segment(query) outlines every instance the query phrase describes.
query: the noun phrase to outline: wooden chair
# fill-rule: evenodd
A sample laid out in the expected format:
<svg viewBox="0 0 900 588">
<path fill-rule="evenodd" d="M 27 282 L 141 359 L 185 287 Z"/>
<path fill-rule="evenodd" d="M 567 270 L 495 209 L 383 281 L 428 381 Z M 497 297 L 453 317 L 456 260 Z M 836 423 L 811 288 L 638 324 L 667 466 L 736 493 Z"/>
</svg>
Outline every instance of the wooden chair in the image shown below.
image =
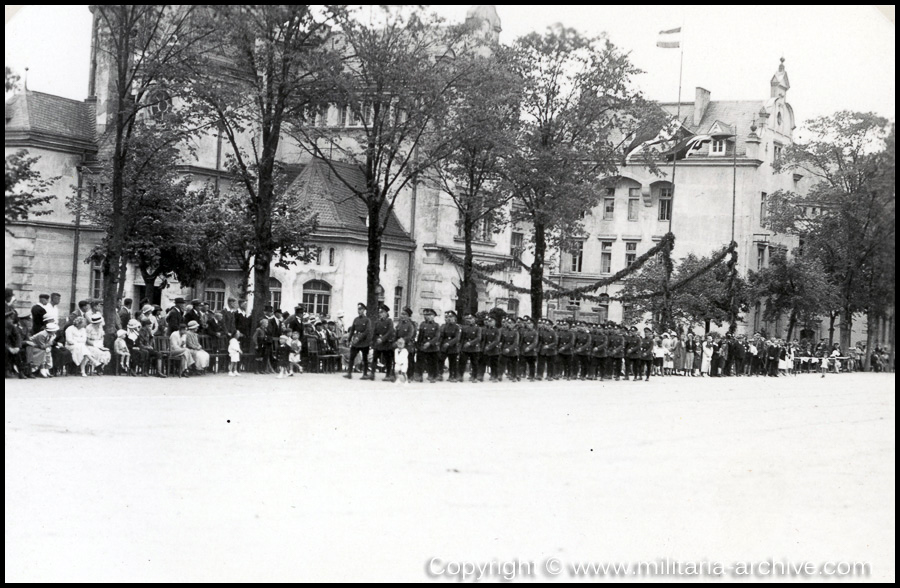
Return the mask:
<svg viewBox="0 0 900 588">
<path fill-rule="evenodd" d="M 215 337 L 208 335 L 197 335 L 201 346 L 210 355 L 210 366 L 213 372 L 217 374 L 222 365 L 224 361 L 224 365 L 227 369 L 228 361 L 228 354 L 226 349 L 224 348 L 221 340 Z"/>
<path fill-rule="evenodd" d="M 168 337 L 164 336 L 154 336 L 153 341 L 154 350 L 158 355 L 160 360 L 162 360 L 167 375 L 173 375 L 171 367 L 174 364 L 178 364 L 178 370 L 183 366 L 181 356 L 175 356 L 170 347 L 170 341 Z"/>
</svg>

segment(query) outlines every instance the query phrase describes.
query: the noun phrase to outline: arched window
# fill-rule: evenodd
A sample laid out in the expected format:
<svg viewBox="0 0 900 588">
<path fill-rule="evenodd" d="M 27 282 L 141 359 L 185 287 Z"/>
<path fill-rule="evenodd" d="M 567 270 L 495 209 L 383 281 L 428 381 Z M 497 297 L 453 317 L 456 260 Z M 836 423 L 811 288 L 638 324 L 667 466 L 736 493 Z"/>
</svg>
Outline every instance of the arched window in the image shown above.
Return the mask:
<svg viewBox="0 0 900 588">
<path fill-rule="evenodd" d="M 281 309 L 282 293 L 282 283 L 277 279 L 271 276 L 269 280 L 270 298 L 270 303 L 274 309 Z"/>
<path fill-rule="evenodd" d="M 320 280 L 310 280 L 304 284 L 302 298 L 304 309 L 306 312 L 320 315 L 328 315 L 330 310 L 330 300 L 332 288 L 327 282 Z"/>
<path fill-rule="evenodd" d="M 169 94 L 161 88 L 157 88 L 150 91 L 147 97 L 147 107 L 151 117 L 157 120 L 172 111 L 172 100 Z"/>
<path fill-rule="evenodd" d="M 225 292 L 226 285 L 224 281 L 220 279 L 211 279 L 206 283 L 205 292 L 205 300 L 212 311 L 220 311 L 224 308 Z"/>
</svg>

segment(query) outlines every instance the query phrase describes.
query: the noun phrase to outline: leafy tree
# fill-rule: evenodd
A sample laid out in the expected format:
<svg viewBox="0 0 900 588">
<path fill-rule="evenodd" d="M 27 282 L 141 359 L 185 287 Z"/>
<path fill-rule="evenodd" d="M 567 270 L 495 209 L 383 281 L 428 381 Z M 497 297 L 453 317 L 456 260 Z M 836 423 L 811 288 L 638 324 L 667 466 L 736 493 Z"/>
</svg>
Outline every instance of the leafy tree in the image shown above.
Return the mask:
<svg viewBox="0 0 900 588">
<path fill-rule="evenodd" d="M 671 295 L 671 321 L 687 327 L 697 324 L 703 324 L 706 332 L 710 331 L 711 323 L 720 326 L 731 320 L 731 300 L 728 287 L 730 269 L 723 261 L 679 287 Z M 625 286 L 620 294 L 624 296 L 631 296 L 652 293 L 660 293 L 660 295 L 631 302 L 631 314 L 628 320 L 639 320 L 647 314 L 651 315 L 651 323 L 658 328 L 663 328 L 664 304 L 662 293 L 665 282 L 665 269 L 661 260 L 653 260 L 624 280 Z M 689 254 L 676 265 L 670 282 L 677 285 L 681 280 L 694 275 L 712 261 L 710 256 L 699 258 L 693 254 Z M 751 291 L 746 281 L 737 275 L 735 285 L 735 304 L 739 310 L 746 311 L 751 298 Z"/>
<path fill-rule="evenodd" d="M 557 244 L 565 236 L 581 230 L 580 213 L 595 206 L 601 196 L 596 182 L 601 177 L 615 175 L 625 149 L 636 134 L 645 129 L 651 117 L 658 117 L 657 129 L 664 126 L 659 109 L 651 107 L 630 84 L 631 78 L 640 71 L 630 63 L 627 55 L 603 37 L 587 38 L 575 30 L 556 25 L 543 34 L 532 33 L 518 39 L 513 46 L 517 56 L 516 70 L 523 80 L 522 118 L 515 155 L 507 164 L 507 176 L 513 187 L 518 205 L 512 219 L 532 224 L 531 243 L 534 255 L 531 271 L 531 291 L 532 315 L 539 318 L 542 312 L 543 292 L 542 280 L 547 249 Z"/>
<path fill-rule="evenodd" d="M 367 305 L 371 316 L 377 312 L 377 290 L 380 280 L 382 239 L 397 198 L 446 155 L 446 150 L 432 143 L 427 150 L 423 149 L 427 133 L 446 116 L 450 95 L 465 78 L 467 72 L 459 63 L 466 63 L 465 27 L 445 26 L 440 19 L 416 6 L 395 5 L 372 7 L 367 19 L 359 19 L 347 13 L 339 19 L 340 33 L 333 36 L 333 44 L 343 54 L 343 68 L 328 80 L 329 102 L 338 106 L 338 128 L 328 128 L 314 108 L 293 125 L 292 133 L 309 153 L 324 160 L 334 174 L 367 208 Z M 357 166 L 365 178 L 363 189 L 350 180 L 331 159 L 339 159 Z"/>
<path fill-rule="evenodd" d="M 336 66 L 328 37 L 331 26 L 344 10 L 341 6 L 316 7 L 303 5 L 216 5 L 209 8 L 207 17 L 222 44 L 210 54 L 201 75 L 196 77 L 192 86 L 196 108 L 208 119 L 218 124 L 231 149 L 232 172 L 242 191 L 232 194 L 232 213 L 239 212 L 242 216 L 228 215 L 241 226 L 240 238 L 231 244 L 249 257 L 237 257 L 248 271 L 251 256 L 254 286 L 253 319 L 259 319 L 269 299 L 269 280 L 272 261 L 278 256 L 282 265 L 305 259 L 309 252 L 309 222 L 291 225 L 295 230 L 280 230 L 275 222 L 289 210 L 278 211 L 288 203 L 279 202 L 277 183 L 277 159 L 286 123 L 296 118 L 307 108 L 316 107 L 324 94 L 326 74 Z"/>
<path fill-rule="evenodd" d="M 853 315 L 864 309 L 866 288 L 865 272 L 870 270 L 882 275 L 881 268 L 872 264 L 885 257 L 880 253 L 895 237 L 893 171 L 888 180 L 882 175 L 885 140 L 889 130 L 887 120 L 870 113 L 842 111 L 827 117 L 820 117 L 806 123 L 812 137 L 808 142 L 795 144 L 785 149 L 782 159 L 777 164 L 776 171 L 793 171 L 811 178 L 814 184 L 807 195 L 786 191 L 774 193 L 769 207 L 768 226 L 776 231 L 798 234 L 803 241 L 804 256 L 812 256 L 820 260 L 831 281 L 840 289 L 841 347 L 849 348 Z"/>
<path fill-rule="evenodd" d="M 138 122 L 133 128 L 122 181 L 121 204 L 125 214 L 117 217 L 114 211 L 111 177 L 113 172 L 108 161 L 92 179 L 93 190 L 90 198 L 71 197 L 67 205 L 91 224 L 106 228 L 106 237 L 91 253 L 91 260 L 100 261 L 110 256 L 110 237 L 113 225 L 121 225 L 123 233 L 118 295 L 122 294 L 126 262 L 133 263 L 141 274 L 152 300 L 157 288 L 164 288 L 173 277 L 183 284 L 193 284 L 205 278 L 224 263 L 219 242 L 229 229 L 218 221 L 219 215 L 203 206 L 208 190 L 190 188 L 190 180 L 176 169 L 184 155 L 180 144 L 172 143 L 166 121 L 157 119 Z"/>
<path fill-rule="evenodd" d="M 33 169 L 33 165 L 38 161 L 39 157 L 28 157 L 28 150 L 22 149 L 5 157 L 5 229 L 7 233 L 12 234 L 9 228 L 10 223 L 26 220 L 31 216 L 41 216 L 50 214 L 51 210 L 40 208 L 55 198 L 53 194 L 47 194 L 48 189 L 58 178 L 42 179 L 40 172 Z M 5 72 L 5 88 L 8 93 L 16 88 L 19 78 L 7 65 Z"/>
<path fill-rule="evenodd" d="M 754 297 L 767 299 L 763 320 L 772 321 L 783 315 L 788 315 L 788 325 L 787 338 L 791 339 L 795 326 L 807 326 L 815 322 L 819 316 L 826 314 L 839 306 L 840 302 L 838 289 L 828 281 L 828 276 L 819 260 L 811 257 L 795 255 L 789 258 L 783 250 L 772 255 L 769 266 L 757 272 L 751 272 L 750 279 Z"/>
<path fill-rule="evenodd" d="M 133 214 L 129 208 L 140 188 L 140 184 L 127 184 L 141 175 L 140 170 L 151 165 L 165 146 L 178 143 L 197 130 L 187 124 L 184 108 L 172 109 L 170 99 L 177 99 L 186 79 L 193 75 L 203 49 L 211 39 L 211 31 L 198 21 L 199 7 L 192 5 L 92 5 L 98 32 L 97 50 L 110 65 L 107 104 L 108 119 L 103 123 L 99 154 L 108 180 L 108 212 L 102 249 L 103 303 L 107 333 L 111 334 L 115 328 L 116 298 L 120 291 L 128 256 L 128 219 Z M 155 147 L 136 149 L 136 143 L 147 138 L 138 138 L 137 127 L 151 115 L 151 111 L 162 113 L 168 124 L 161 125 Z M 145 160 L 136 159 L 136 150 Z"/>
<path fill-rule="evenodd" d="M 457 310 L 461 316 L 472 311 L 475 288 L 473 271 L 474 257 L 472 245 L 478 227 L 483 231 L 499 226 L 503 219 L 503 209 L 508 205 L 512 192 L 503 180 L 503 166 L 515 148 L 515 135 L 519 117 L 520 81 L 507 66 L 505 52 L 497 46 L 489 57 L 476 54 L 466 57 L 471 63 L 460 65 L 469 71 L 466 81 L 452 95 L 446 117 L 435 125 L 425 144 L 428 159 L 441 162 L 432 170 L 443 192 L 449 195 L 459 214 L 458 229 L 464 241 L 463 274 L 457 300 Z"/>
</svg>

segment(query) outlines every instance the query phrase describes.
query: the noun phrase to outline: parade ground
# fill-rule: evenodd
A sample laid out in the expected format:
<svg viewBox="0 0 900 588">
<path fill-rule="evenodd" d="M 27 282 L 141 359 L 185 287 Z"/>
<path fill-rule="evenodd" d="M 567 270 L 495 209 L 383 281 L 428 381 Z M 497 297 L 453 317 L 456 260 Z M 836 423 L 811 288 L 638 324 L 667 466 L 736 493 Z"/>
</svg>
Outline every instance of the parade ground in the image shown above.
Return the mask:
<svg viewBox="0 0 900 588">
<path fill-rule="evenodd" d="M 738 579 L 734 564 L 754 564 L 751 578 L 777 580 L 895 580 L 895 411 L 894 374 L 853 374 L 768 378 L 657 378 L 648 382 L 583 382 L 390 384 L 326 375 L 173 378 L 77 377 L 5 382 L 5 581 L 296 581 L 389 580 L 410 581 L 594 579 L 619 575 L 635 579 L 680 580 L 688 563 L 721 563 L 723 574 L 706 573 L 702 579 Z M 654 572 L 635 573 L 640 562 L 655 562 Z M 583 565 L 626 565 L 615 573 L 612 568 L 579 568 Z"/>
</svg>

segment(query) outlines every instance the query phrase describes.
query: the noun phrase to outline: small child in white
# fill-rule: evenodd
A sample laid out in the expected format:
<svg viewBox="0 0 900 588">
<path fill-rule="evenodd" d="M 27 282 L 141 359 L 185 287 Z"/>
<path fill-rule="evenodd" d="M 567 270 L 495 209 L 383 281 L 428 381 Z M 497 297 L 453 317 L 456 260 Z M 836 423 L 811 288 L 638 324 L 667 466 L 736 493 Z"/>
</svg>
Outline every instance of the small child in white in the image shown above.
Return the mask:
<svg viewBox="0 0 900 588">
<path fill-rule="evenodd" d="M 396 347 L 394 351 L 394 366 L 395 372 L 398 376 L 398 382 L 407 383 L 408 359 L 408 350 L 405 349 L 405 341 L 403 338 L 399 338 L 396 342 Z"/>
<path fill-rule="evenodd" d="M 121 329 L 117 331 L 117 337 L 114 343 L 114 350 L 119 359 L 119 367 L 124 371 L 126 375 L 130 372 L 130 352 L 126 343 L 125 338 L 128 335 L 126 331 Z"/>
<path fill-rule="evenodd" d="M 289 371 L 288 376 L 293 376 L 295 372 L 303 374 L 302 361 L 302 344 L 299 338 L 300 334 L 298 331 L 292 331 L 291 335 L 289 359 Z"/>
<path fill-rule="evenodd" d="M 229 342 L 228 351 L 230 361 L 229 368 L 229 377 L 236 377 L 241 375 L 239 372 L 239 367 L 241 352 L 239 341 L 241 334 L 239 331 L 235 331 Z"/>
</svg>

